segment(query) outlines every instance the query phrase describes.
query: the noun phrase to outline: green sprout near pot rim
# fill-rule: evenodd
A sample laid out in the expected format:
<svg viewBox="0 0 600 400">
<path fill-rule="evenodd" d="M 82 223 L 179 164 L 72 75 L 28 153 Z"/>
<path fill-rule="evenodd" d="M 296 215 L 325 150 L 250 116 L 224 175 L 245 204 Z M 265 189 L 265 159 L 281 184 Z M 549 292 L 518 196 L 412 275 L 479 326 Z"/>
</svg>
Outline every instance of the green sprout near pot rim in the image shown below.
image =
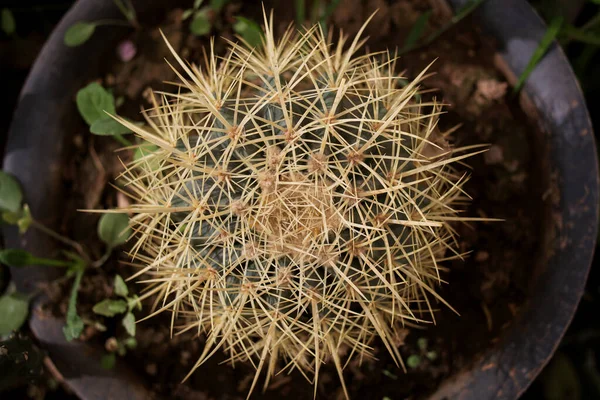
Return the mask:
<svg viewBox="0 0 600 400">
<path fill-rule="evenodd" d="M 92 82 L 77 92 L 76 99 L 76 105 L 81 116 L 90 127 L 90 132 L 97 135 L 104 136 L 111 136 L 125 146 L 130 146 L 134 145 L 130 141 L 123 137 L 123 135 L 132 133 L 132 131 L 114 119 L 112 116 L 117 115 L 114 95 L 97 82 Z"/>
<path fill-rule="evenodd" d="M 137 20 L 137 16 L 134 8 L 130 0 L 113 0 L 114 3 L 125 17 L 127 21 L 107 19 L 108 20 L 88 21 L 79 21 L 68 28 L 63 38 L 64 44 L 70 47 L 76 47 L 88 41 L 94 33 L 97 27 L 102 26 L 131 26 L 135 28 L 139 28 L 139 24 Z"/>
<path fill-rule="evenodd" d="M 10 334 L 14 331 L 17 331 L 25 322 L 29 313 L 29 304 L 31 297 L 17 291 L 14 284 L 10 284 L 6 291 L 0 298 L 0 315 L 3 315 L 0 319 L 0 338 Z"/>
<path fill-rule="evenodd" d="M 129 297 L 129 291 L 125 282 L 121 276 L 117 274 L 114 280 L 114 293 L 121 298 L 117 299 L 105 299 L 98 303 L 93 308 L 93 312 L 104 317 L 114 317 L 118 315 L 125 314 L 121 320 L 121 324 L 125 330 L 128 336 L 122 340 L 118 340 L 114 337 L 110 338 L 110 346 L 107 345 L 107 350 L 110 347 L 109 353 L 104 355 L 101 360 L 101 366 L 105 369 L 112 369 L 116 362 L 116 355 L 125 356 L 127 349 L 131 349 L 137 347 L 137 342 L 135 338 L 136 330 L 136 324 L 133 309 L 137 307 L 141 309 L 141 303 L 136 295 Z"/>
<path fill-rule="evenodd" d="M 66 268 L 66 277 L 74 277 L 67 309 L 66 320 L 63 332 L 68 341 L 78 338 L 83 330 L 85 323 L 77 312 L 77 296 L 82 277 L 88 267 L 96 268 L 102 266 L 106 261 L 115 247 L 122 245 L 132 233 L 129 227 L 129 218 L 123 214 L 106 214 L 101 217 L 98 224 L 98 236 L 106 245 L 106 251 L 103 257 L 93 262 L 80 244 L 56 232 L 35 220 L 26 204 L 22 204 L 23 200 L 23 195 L 21 187 L 17 180 L 10 174 L 0 171 L 0 211 L 5 222 L 19 227 L 20 232 L 23 233 L 32 227 L 66 245 L 73 248 L 76 252 L 62 251 L 66 259 L 54 259 L 36 256 L 23 249 L 6 249 L 0 250 L 0 262 L 15 268 L 19 268 L 35 265 Z M 26 319 L 28 312 L 29 297 L 11 290 L 0 298 L 0 315 L 8 316 L 0 325 L 0 336 L 20 327 Z M 137 296 L 128 297 L 128 289 L 122 278 L 118 276 L 115 280 L 115 294 L 126 298 L 124 311 L 128 312 L 123 321 L 124 327 L 132 337 L 135 333 L 135 320 L 131 312 L 136 307 L 142 307 Z M 91 104 L 111 104 L 102 96 L 92 96 Z M 93 118 L 95 114 L 93 109 L 86 109 L 86 117 Z"/>
<path fill-rule="evenodd" d="M 13 14 L 11 10 L 7 8 L 1 9 L 1 25 L 2 31 L 6 34 L 10 36 L 14 34 L 16 30 L 16 22 Z"/>
<path fill-rule="evenodd" d="M 114 317 L 121 314 L 125 314 L 122 319 L 121 323 L 130 337 L 134 337 L 136 332 L 135 318 L 133 313 L 134 308 L 141 308 L 141 304 L 138 297 L 135 295 L 128 297 L 129 292 L 126 283 L 120 275 L 115 275 L 114 288 L 115 294 L 122 298 L 118 299 L 105 299 L 93 306 L 93 312 L 104 317 Z"/>
<path fill-rule="evenodd" d="M 477 9 L 485 0 L 470 0 L 458 10 L 448 23 L 443 26 L 424 38 L 422 38 L 425 28 L 430 16 L 427 12 L 421 15 L 417 20 L 409 33 L 402 49 L 398 54 L 403 54 L 428 45 L 432 43 L 442 35 Z"/>
<path fill-rule="evenodd" d="M 117 355 L 122 357 L 126 354 L 128 349 L 133 349 L 137 347 L 137 340 L 133 337 L 129 337 L 122 340 L 117 340 L 115 337 L 108 339 L 112 342 L 111 345 L 114 346 L 114 351 L 111 351 L 103 356 L 100 363 L 102 368 L 108 370 L 113 369 L 116 364 L 117 360 Z"/>
</svg>

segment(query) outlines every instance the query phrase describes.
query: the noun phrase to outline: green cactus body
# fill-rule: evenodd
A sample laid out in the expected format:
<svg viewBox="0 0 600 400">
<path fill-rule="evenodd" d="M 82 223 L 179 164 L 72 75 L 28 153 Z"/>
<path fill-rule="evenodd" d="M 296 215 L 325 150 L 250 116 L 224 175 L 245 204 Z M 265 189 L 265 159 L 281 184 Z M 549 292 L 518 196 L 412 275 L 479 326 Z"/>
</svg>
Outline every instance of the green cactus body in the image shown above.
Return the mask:
<svg viewBox="0 0 600 400">
<path fill-rule="evenodd" d="M 185 329 L 195 329 L 206 335 L 205 349 L 195 368 L 220 348 L 230 354 L 232 362 L 252 360 L 259 373 L 266 368 L 267 380 L 280 368 L 301 370 L 307 377 L 317 376 L 322 363 L 334 363 L 342 378 L 342 348 L 347 357 L 371 356 L 373 340 L 378 337 L 397 363 L 402 364 L 395 340 L 402 326 L 429 321 L 433 314 L 432 298 L 444 302 L 435 291 L 441 280 L 439 263 L 459 255 L 450 221 L 462 220 L 457 213 L 468 198 L 460 188 L 467 178 L 452 167 L 454 162 L 473 154 L 473 149 L 451 149 L 436 127 L 440 109 L 435 102 L 420 103 L 414 98 L 424 72 L 410 84 L 400 88 L 395 70 L 395 58 L 387 54 L 354 56 L 363 43 L 357 39 L 344 51 L 345 39 L 334 48 L 316 27 L 303 34 L 286 33 L 277 43 L 273 36 L 272 21 L 265 20 L 266 30 L 263 47 L 253 50 L 242 44 L 231 43 L 231 53 L 220 59 L 211 53 L 204 68 L 190 67 L 174 54 L 186 76 L 180 75 L 182 87 L 178 94 L 165 95 L 147 115 L 148 127 L 140 127 L 121 120 L 144 140 L 156 144 L 160 149 L 130 165 L 125 175 L 136 203 L 130 208 L 139 240 L 132 251 L 145 273 L 153 277 L 146 297 L 157 295 L 165 299 L 157 311 L 169 310 L 178 314 Z"/>
</svg>

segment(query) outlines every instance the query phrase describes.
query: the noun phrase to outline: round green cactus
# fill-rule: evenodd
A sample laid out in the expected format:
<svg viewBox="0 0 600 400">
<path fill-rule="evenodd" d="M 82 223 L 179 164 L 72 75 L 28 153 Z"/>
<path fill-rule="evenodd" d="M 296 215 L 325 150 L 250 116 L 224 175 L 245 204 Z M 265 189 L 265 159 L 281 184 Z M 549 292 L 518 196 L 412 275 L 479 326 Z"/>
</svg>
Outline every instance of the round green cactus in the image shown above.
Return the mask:
<svg viewBox="0 0 600 400">
<path fill-rule="evenodd" d="M 124 175 L 135 202 L 127 211 L 135 213 L 133 220 L 138 240 L 132 251 L 150 288 L 144 297 L 158 297 L 155 313 L 170 309 L 184 330 L 193 329 L 206 336 L 205 348 L 194 369 L 221 348 L 230 355 L 231 362 L 250 361 L 257 369 L 253 390 L 261 371 L 266 370 L 266 383 L 279 369 L 298 369 L 316 385 L 321 365 L 332 362 L 341 376 L 348 358 L 371 356 L 373 340 L 378 337 L 397 363 L 403 363 L 396 344 L 401 326 L 432 321 L 434 300 L 444 302 L 435 290 L 441 281 L 440 262 L 459 256 L 451 222 L 463 220 L 458 213 L 468 199 L 461 187 L 467 178 L 451 165 L 475 152 L 474 148 L 452 149 L 437 127 L 440 108 L 436 102 L 419 102 L 416 95 L 425 71 L 403 88 L 395 71 L 396 58 L 387 53 L 355 56 L 365 43 L 358 37 L 348 44 L 343 37 L 334 47 L 317 27 L 298 34 L 289 29 L 278 42 L 274 39 L 272 20 L 265 19 L 265 34 L 261 48 L 251 49 L 245 44 L 230 43 L 230 53 L 218 58 L 211 49 L 202 68 L 186 64 L 173 52 L 181 70 L 181 86 L 176 94 L 162 94 L 148 113 L 145 128 L 120 120 L 144 140 L 159 148 L 131 164 Z"/>
</svg>

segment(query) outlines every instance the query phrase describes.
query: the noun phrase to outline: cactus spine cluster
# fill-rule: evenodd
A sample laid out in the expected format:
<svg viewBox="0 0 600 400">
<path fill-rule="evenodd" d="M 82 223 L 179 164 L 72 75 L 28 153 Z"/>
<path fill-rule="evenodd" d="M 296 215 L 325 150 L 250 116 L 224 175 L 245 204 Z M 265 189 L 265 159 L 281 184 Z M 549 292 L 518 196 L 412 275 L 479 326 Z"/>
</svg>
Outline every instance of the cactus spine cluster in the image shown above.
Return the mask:
<svg viewBox="0 0 600 400">
<path fill-rule="evenodd" d="M 325 362 L 335 365 L 346 393 L 341 371 L 350 359 L 372 356 L 374 341 L 378 339 L 399 365 L 402 361 L 397 346 L 401 326 L 432 321 L 435 303 L 444 302 L 435 290 L 441 281 L 441 262 L 459 255 L 451 222 L 463 219 L 458 214 L 469 199 L 461 188 L 467 177 L 452 166 L 474 152 L 473 148 L 451 149 L 437 125 L 440 109 L 437 103 L 417 101 L 418 86 L 426 71 L 404 87 L 395 70 L 396 58 L 387 52 L 357 56 L 365 41 L 358 36 L 350 43 L 344 36 L 333 46 L 318 27 L 300 33 L 289 30 L 278 41 L 274 38 L 272 18 L 265 17 L 265 34 L 261 48 L 251 49 L 245 43 L 230 43 L 230 52 L 218 58 L 211 49 L 202 68 L 187 64 L 173 50 L 180 82 L 177 94 L 161 94 L 146 114 L 147 125 L 142 127 L 120 120 L 144 140 L 159 148 L 131 164 L 124 174 L 134 204 L 126 210 L 135 214 L 133 221 L 138 240 L 131 251 L 148 286 L 144 297 L 157 298 L 153 314 L 170 309 L 174 326 L 206 335 L 204 350 L 194 369 L 219 350 L 225 351 L 231 362 L 250 362 L 258 369 L 250 391 L 254 389 L 261 371 L 266 372 L 265 388 L 274 373 L 297 369 L 316 386 L 320 369 Z"/>
</svg>

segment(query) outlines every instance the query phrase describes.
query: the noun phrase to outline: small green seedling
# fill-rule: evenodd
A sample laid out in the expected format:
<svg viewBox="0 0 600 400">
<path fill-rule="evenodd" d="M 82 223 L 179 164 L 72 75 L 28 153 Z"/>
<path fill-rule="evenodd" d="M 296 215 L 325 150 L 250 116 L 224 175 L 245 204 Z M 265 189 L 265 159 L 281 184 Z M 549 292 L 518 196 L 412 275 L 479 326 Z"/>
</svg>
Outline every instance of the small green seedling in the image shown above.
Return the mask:
<svg viewBox="0 0 600 400">
<path fill-rule="evenodd" d="M 317 0 L 310 2 L 312 3 L 309 15 L 309 21 L 311 25 L 318 23 L 325 34 L 327 33 L 327 22 L 339 5 L 340 0 L 331 0 L 328 5 L 324 0 Z M 295 0 L 294 3 L 296 17 L 295 19 L 297 26 L 301 26 L 306 22 L 306 0 Z"/>
<path fill-rule="evenodd" d="M 430 16 L 427 12 L 419 17 L 413 26 L 406 39 L 403 47 L 399 53 L 402 54 L 416 49 L 431 44 L 443 34 L 469 15 L 479 7 L 485 0 L 470 0 L 463 5 L 454 15 L 449 22 L 430 34 L 422 38 L 425 26 Z"/>
<path fill-rule="evenodd" d="M 119 299 L 105 299 L 98 303 L 93 308 L 93 312 L 104 317 L 114 317 L 118 315 L 125 314 L 121 322 L 129 336 L 134 337 L 136 330 L 135 319 L 133 311 L 136 307 L 141 309 L 141 304 L 137 296 L 128 297 L 128 289 L 122 277 L 116 274 L 114 282 L 114 290 L 116 295 L 120 297 Z"/>
<path fill-rule="evenodd" d="M 422 361 L 421 356 L 415 354 L 408 357 L 406 361 L 406 364 L 409 368 L 414 369 L 418 368 L 421 364 Z"/>
<path fill-rule="evenodd" d="M 149 143 L 140 144 L 135 150 L 133 157 L 134 162 L 141 163 L 142 165 L 146 163 L 152 163 L 147 166 L 152 170 L 156 170 L 160 167 L 160 163 L 154 156 L 153 158 L 151 154 L 159 150 L 159 147 L 153 144 Z"/>
<path fill-rule="evenodd" d="M 85 121 L 90 127 L 91 133 L 103 136 L 112 136 L 121 143 L 126 146 L 132 146 L 131 142 L 125 139 L 122 135 L 131 133 L 131 130 L 121 124 L 112 117 L 117 115 L 114 96 L 100 84 L 93 82 L 79 90 L 76 96 L 76 103 L 80 114 Z"/>
<path fill-rule="evenodd" d="M 126 355 L 128 349 L 133 349 L 137 347 L 137 340 L 133 337 L 129 337 L 122 340 L 118 340 L 114 337 L 110 337 L 107 341 L 106 347 L 110 349 L 109 353 L 104 355 L 101 359 L 101 364 L 102 368 L 108 370 L 113 369 L 116 364 L 117 359 L 117 355 L 122 357 Z"/>
<path fill-rule="evenodd" d="M 29 303 L 30 299 L 27 295 L 17 292 L 13 284 L 11 284 L 4 295 L 0 296 L 0 314 L 3 318 L 0 318 L 0 336 L 5 336 L 10 334 L 11 332 L 16 331 L 21 327 L 26 320 L 29 312 Z"/>
<path fill-rule="evenodd" d="M 8 212 L 13 213 L 18 213 L 21 207 L 23 196 L 21 188 L 17 180 L 12 176 L 0 170 L 0 210 L 4 213 Z"/>
<path fill-rule="evenodd" d="M 198 11 L 203 2 L 203 0 L 195 0 L 192 8 L 184 10 L 184 11 L 182 15 L 182 20 L 186 20 L 196 12 Z"/>
<path fill-rule="evenodd" d="M 131 234 L 131 229 L 129 226 L 129 217 L 125 214 L 104 214 L 100 219 L 98 225 L 98 236 L 107 246 L 111 250 L 125 243 Z"/>
<path fill-rule="evenodd" d="M 437 352 L 430 350 L 428 350 L 428 347 L 429 343 L 427 338 L 419 338 L 417 341 L 417 346 L 419 349 L 421 354 L 420 355 L 416 355 L 418 358 L 418 362 L 417 367 L 421 362 L 423 357 L 430 361 L 435 361 L 438 357 L 438 356 Z M 415 364 L 416 362 L 416 358 L 412 360 Z"/>
<path fill-rule="evenodd" d="M 213 28 L 214 16 L 219 14 L 223 8 L 228 2 L 230 0 L 211 0 L 208 6 L 201 8 L 199 7 L 203 4 L 203 0 L 196 0 L 194 3 L 193 8 L 185 10 L 182 17 L 184 20 L 192 17 L 190 24 L 190 31 L 197 36 L 204 36 L 209 34 Z"/>
<path fill-rule="evenodd" d="M 428 10 L 419 16 L 405 40 L 404 45 L 401 51 L 407 51 L 413 47 L 414 47 L 417 42 L 422 37 L 430 17 L 432 13 L 432 10 Z"/>
<path fill-rule="evenodd" d="M 385 376 L 391 379 L 396 380 L 398 379 L 398 376 L 394 374 L 390 371 L 386 369 L 385 368 L 382 372 Z"/>
<path fill-rule="evenodd" d="M 98 226 L 98 235 L 107 246 L 105 254 L 101 259 L 93 262 L 80 244 L 61 235 L 35 220 L 26 204 L 22 205 L 23 195 L 19 182 L 12 176 L 0 170 L 0 211 L 5 222 L 19 227 L 20 232 L 23 233 L 32 226 L 60 242 L 73 248 L 76 252 L 62 251 L 66 259 L 53 259 L 36 256 L 23 249 L 0 249 L 0 262 L 15 268 L 25 267 L 35 265 L 66 268 L 66 277 L 74 277 L 67 309 L 66 323 L 62 330 L 68 341 L 78 338 L 83 330 L 85 323 L 77 312 L 77 295 L 83 275 L 88 267 L 100 267 L 105 263 L 115 247 L 122 245 L 131 234 L 127 214 L 107 214 L 100 218 Z M 0 315 L 9 316 L 0 321 L 0 336 L 20 327 L 27 317 L 29 298 L 12 290 L 0 298 Z M 99 85 L 92 84 L 78 94 L 78 107 L 86 122 L 93 122 L 102 117 L 100 109 L 114 110 L 114 101 L 111 95 Z M 128 297 L 127 287 L 121 277 L 115 279 L 115 293 L 126 300 L 119 300 L 124 306 L 115 310 L 119 312 L 127 312 L 122 324 L 130 336 L 135 335 L 135 319 L 131 311 L 136 307 L 142 307 L 137 296 Z M 116 306 L 112 303 L 107 306 L 105 313 L 114 312 Z"/>
<path fill-rule="evenodd" d="M 5 249 L 0 251 L 0 262 L 11 267 L 24 267 L 34 265 L 61 267 L 70 267 L 74 264 L 72 262 L 39 257 L 37 257 L 26 251 L 21 249 Z"/>
<path fill-rule="evenodd" d="M 190 24 L 190 30 L 194 35 L 199 36 L 203 36 L 209 34 L 212 28 L 211 23 L 209 16 L 210 9 L 206 8 L 195 12 L 192 20 Z"/>
<path fill-rule="evenodd" d="M 230 1 L 228 0 L 210 0 L 210 8 L 217 12 L 221 11 L 224 6 Z"/>
<path fill-rule="evenodd" d="M 72 47 L 78 46 L 88 41 L 92 36 L 98 26 L 108 25 L 109 26 L 132 26 L 138 29 L 139 25 L 134 7 L 129 0 L 112 0 L 126 18 L 127 22 L 119 20 L 80 21 L 69 27 L 65 33 L 63 41 L 64 40 L 65 45 Z"/>
<path fill-rule="evenodd" d="M 78 338 L 81 334 L 84 327 L 84 323 L 82 319 L 78 314 L 76 309 L 77 303 L 77 296 L 82 277 L 85 270 L 86 269 L 82 268 L 75 272 L 75 279 L 71 288 L 71 293 L 69 299 L 66 317 L 66 323 L 63 329 L 63 333 L 67 341 L 71 341 Z"/>
<path fill-rule="evenodd" d="M 109 353 L 103 356 L 101 360 L 101 366 L 105 369 L 112 369 L 116 362 L 116 355 L 124 356 L 127 349 L 135 348 L 137 344 L 135 337 L 136 332 L 135 317 L 132 311 L 136 308 L 141 309 L 141 303 L 136 295 L 129 297 L 129 291 L 125 282 L 120 275 L 116 275 L 114 281 L 114 292 L 120 299 L 105 299 L 98 303 L 93 307 L 93 311 L 97 314 L 102 316 L 111 318 L 124 313 L 121 323 L 128 336 L 122 340 L 118 340 L 113 337 L 108 340 L 106 346 Z"/>
<path fill-rule="evenodd" d="M 16 30 L 16 22 L 13 14 L 10 9 L 4 8 L 1 12 L 1 25 L 2 31 L 6 34 L 10 36 L 14 34 Z"/>
<path fill-rule="evenodd" d="M 233 26 L 233 30 L 251 47 L 257 47 L 261 45 L 263 38 L 263 32 L 259 25 L 255 22 L 246 18 L 239 16 L 236 17 L 236 22 Z"/>
</svg>

